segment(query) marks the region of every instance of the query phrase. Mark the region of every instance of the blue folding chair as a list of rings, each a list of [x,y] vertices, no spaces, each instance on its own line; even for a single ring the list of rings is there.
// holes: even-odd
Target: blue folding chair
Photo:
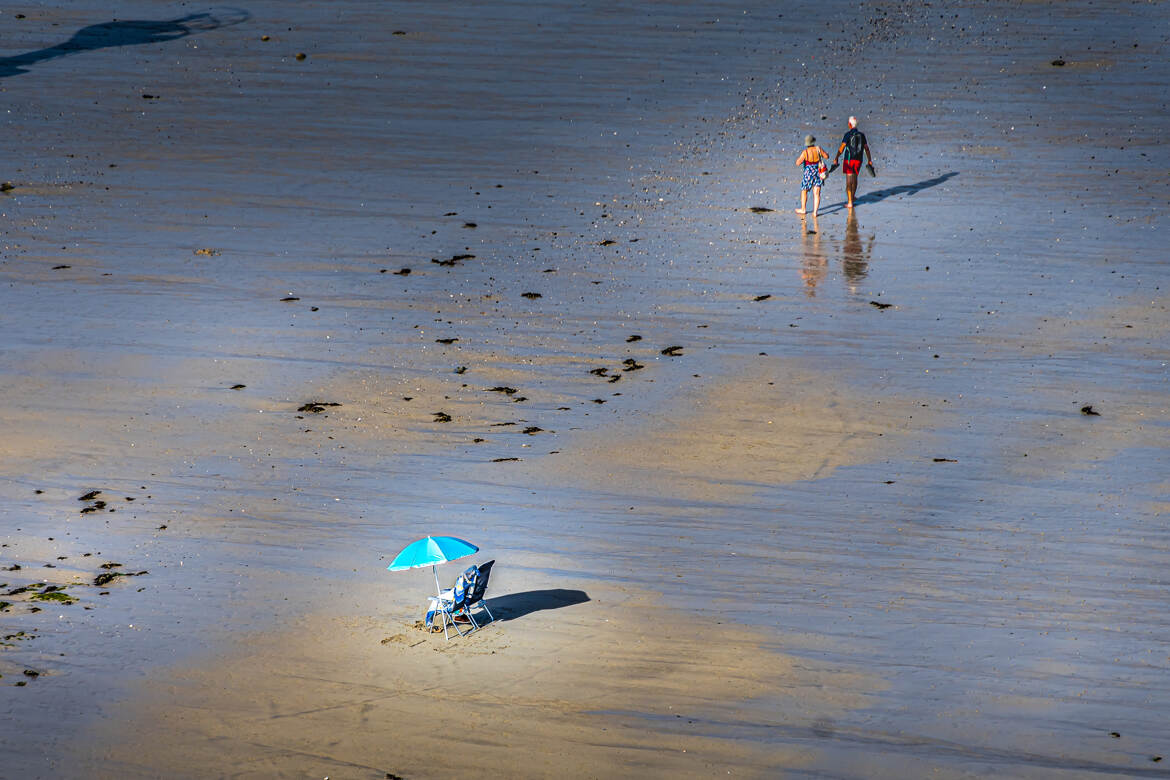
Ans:
[[[494,622],[494,617],[487,605],[485,595],[494,559],[477,566],[471,566],[457,577],[454,587],[442,592],[438,596],[430,597],[430,607],[427,613],[425,623],[428,628],[432,628],[435,619],[441,619],[445,637],[449,642],[449,628],[453,626],[459,636],[465,636],[460,627],[461,622],[470,623],[471,629],[466,633],[470,633],[482,627],[471,610],[477,605],[487,614],[490,622]]]
[[[477,627],[473,619],[466,614],[467,599],[474,591],[479,578],[478,567],[470,566],[456,578],[454,586],[450,589],[443,591],[437,596],[429,597],[429,608],[426,614],[425,624],[427,628],[433,628],[434,619],[441,619],[445,637],[449,642],[449,627],[454,627],[459,636],[465,635],[459,625],[458,617],[466,617],[473,627]]]
[[[478,566],[478,576],[474,586],[466,597],[464,604],[464,612],[477,630],[480,626],[471,611],[472,607],[478,604],[487,614],[490,622],[494,621],[494,617],[490,611],[484,598],[494,560],[490,560]]]

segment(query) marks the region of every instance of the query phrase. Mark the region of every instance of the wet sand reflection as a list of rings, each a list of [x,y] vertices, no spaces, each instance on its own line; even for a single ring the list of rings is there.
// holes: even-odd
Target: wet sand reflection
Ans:
[[[850,293],[856,293],[858,284],[866,278],[876,236],[872,231],[865,241],[861,240],[857,218],[855,212],[849,212],[847,219],[845,233],[841,246],[841,252],[842,270]]]
[[[877,233],[871,232],[863,240],[855,213],[850,213],[847,218],[844,236],[840,244],[841,267],[847,289],[851,294],[855,294],[861,281],[867,277]],[[822,245],[822,235],[817,217],[803,220],[802,248],[803,254],[800,273],[805,286],[805,295],[810,298],[815,297],[817,289],[828,273],[828,256]]]
[[[827,259],[821,245],[818,217],[814,216],[808,220],[802,219],[802,225],[804,232],[802,239],[803,259],[800,272],[805,284],[805,295],[810,298],[815,297],[817,287],[823,279],[827,271]]]

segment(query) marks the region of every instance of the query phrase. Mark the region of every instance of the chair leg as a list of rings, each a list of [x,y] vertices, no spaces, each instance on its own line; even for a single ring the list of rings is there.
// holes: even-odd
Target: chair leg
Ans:
[[[487,613],[490,619],[490,622],[494,622],[494,617],[490,611],[487,605],[486,600],[481,600],[479,603]]]
[[[462,638],[464,635],[455,618],[454,612],[450,613],[451,624],[455,629],[457,633]]]
[[[447,642],[450,639],[449,630],[453,626],[458,636],[462,637],[469,634],[482,627],[471,613],[470,608],[463,607],[463,613],[472,627],[465,634],[462,630],[456,618],[455,609],[445,610],[439,610],[439,614],[442,618],[444,635]],[[489,617],[491,617],[490,609],[488,611]]]

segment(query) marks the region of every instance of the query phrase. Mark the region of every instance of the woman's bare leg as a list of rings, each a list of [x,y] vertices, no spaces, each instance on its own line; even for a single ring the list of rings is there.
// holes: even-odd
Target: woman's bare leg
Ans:
[[[807,190],[801,189],[801,203],[800,208],[795,211],[799,214],[806,214],[807,197],[808,193]]]
[[[819,207],[821,192],[821,187],[818,186],[813,188],[814,202],[813,215],[816,216],[819,211]]]

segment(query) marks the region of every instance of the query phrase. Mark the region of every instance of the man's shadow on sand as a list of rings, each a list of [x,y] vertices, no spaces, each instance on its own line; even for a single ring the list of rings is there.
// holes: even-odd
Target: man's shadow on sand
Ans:
[[[54,46],[9,57],[0,58],[0,79],[29,72],[30,67],[42,62],[83,52],[115,47],[132,46],[166,42],[179,39],[195,33],[213,30],[241,23],[251,18],[250,12],[239,9],[226,9],[215,13],[205,12],[167,20],[117,20],[88,26],[79,30],[68,40]]]
[[[582,590],[555,589],[535,590],[509,594],[485,600],[497,620],[504,621],[520,618],[535,612],[561,608],[589,602],[590,598]]]
[[[855,206],[866,205],[876,203],[896,195],[912,195],[924,190],[941,184],[958,175],[958,172],[952,171],[933,178],[912,184],[900,185],[862,194],[855,198],[854,202]],[[824,215],[846,209],[847,201],[842,201],[821,209],[820,214]]]

